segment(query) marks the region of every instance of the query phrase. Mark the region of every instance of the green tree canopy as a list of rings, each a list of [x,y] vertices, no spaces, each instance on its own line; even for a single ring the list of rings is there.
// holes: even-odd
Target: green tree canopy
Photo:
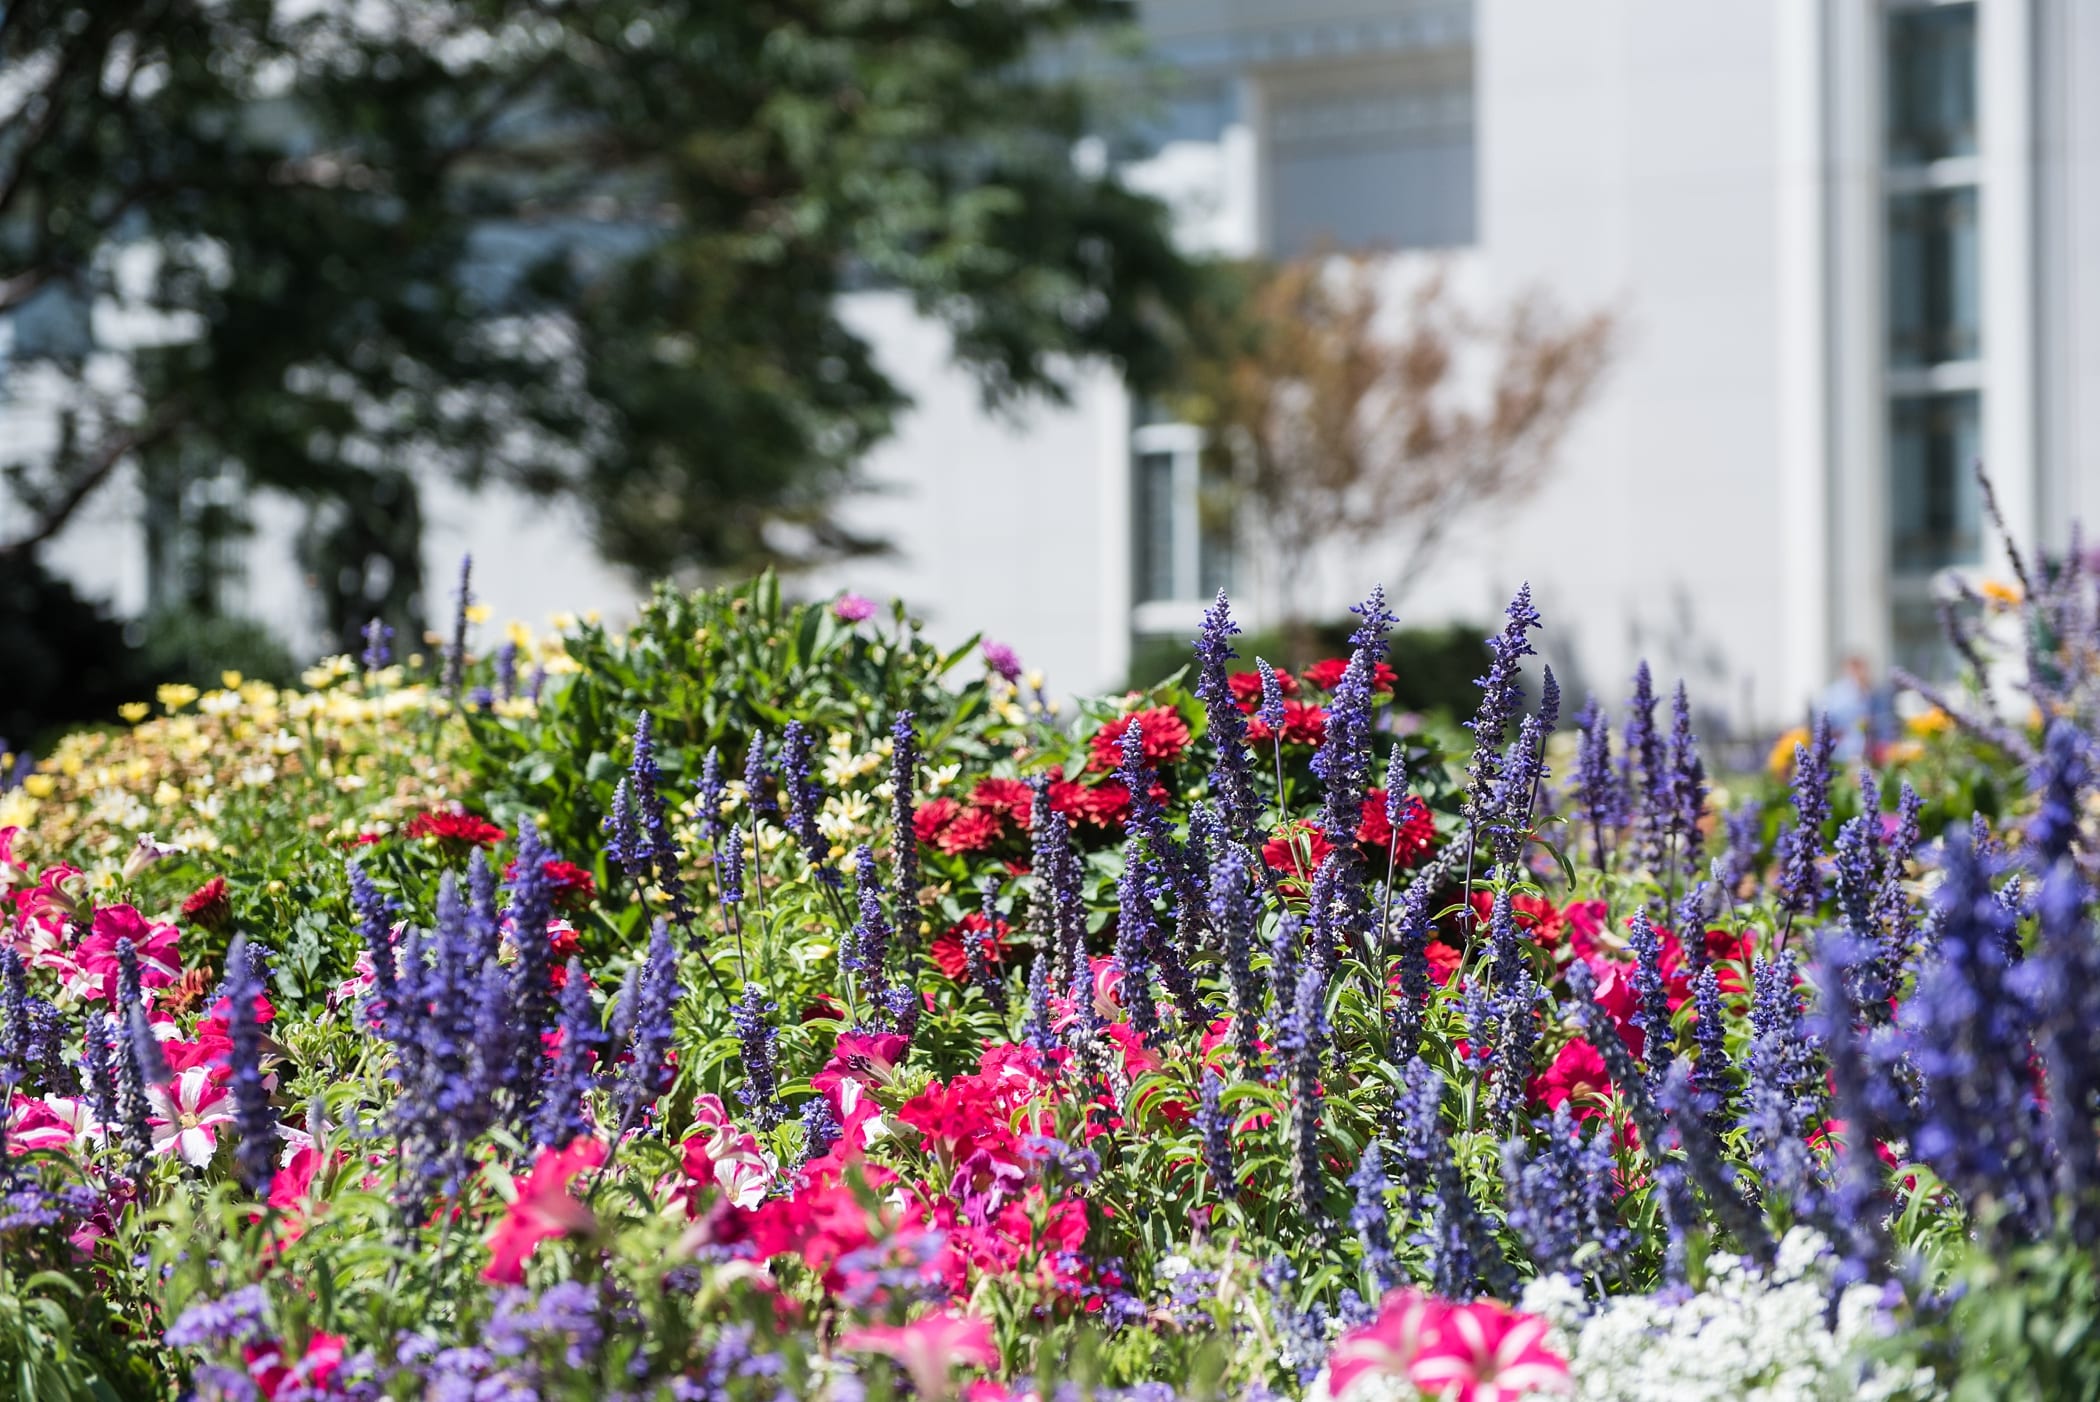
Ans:
[[[945,324],[991,400],[1059,389],[1071,357],[1108,357],[1141,386],[1161,377],[1192,273],[1170,245],[1163,208],[1071,158],[1094,117],[1087,91],[1042,61],[1070,40],[1129,19],[1118,0],[106,0],[18,0],[0,9],[0,314],[15,313],[9,380],[57,409],[57,442],[3,453],[17,505],[0,519],[0,554],[33,552],[126,461],[138,461],[174,502],[198,476],[295,491],[318,508],[305,545],[338,629],[415,606],[413,474],[433,468],[581,500],[601,551],[644,574],[868,549],[833,513],[858,459],[889,430],[905,400],[839,316],[839,294],[852,285],[892,285]]]

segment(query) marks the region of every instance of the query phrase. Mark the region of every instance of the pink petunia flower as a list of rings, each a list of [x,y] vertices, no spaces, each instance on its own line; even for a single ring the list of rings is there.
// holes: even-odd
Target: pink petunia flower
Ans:
[[[1549,1326],[1545,1319],[1516,1312],[1496,1301],[1483,1300],[1447,1310],[1432,1336],[1419,1349],[1409,1371],[1410,1380],[1427,1394],[1456,1402],[1505,1402],[1527,1394],[1573,1391],[1566,1362],[1543,1345]]]
[[[166,1086],[148,1086],[153,1151],[158,1155],[176,1154],[193,1166],[206,1165],[215,1152],[217,1125],[233,1120],[233,1106],[220,1069],[201,1065],[179,1071]]]
[[[953,1394],[950,1373],[958,1365],[994,1370],[1000,1366],[1000,1357],[985,1319],[942,1310],[903,1326],[869,1325],[846,1333],[839,1342],[844,1349],[887,1355],[902,1365],[913,1380],[914,1394],[923,1400],[945,1399]]]
[[[132,906],[121,904],[101,907],[94,912],[91,933],[81,940],[71,955],[72,968],[65,980],[67,988],[78,996],[97,1001],[111,1000],[115,997],[119,966],[116,947],[121,940],[130,940],[137,958],[140,984],[146,989],[171,986],[183,973],[178,951],[179,931],[175,925],[150,923]]]
[[[1449,1307],[1433,1297],[1405,1287],[1387,1295],[1375,1320],[1343,1335],[1329,1356],[1329,1395],[1342,1398],[1354,1382],[1362,1377],[1406,1379],[1426,1340],[1434,1334]]]
[[[592,1212],[568,1192],[568,1185],[577,1174],[604,1163],[607,1152],[605,1144],[593,1138],[579,1138],[562,1150],[541,1149],[531,1170],[517,1182],[517,1194],[490,1239],[491,1259],[483,1274],[484,1280],[506,1284],[522,1284],[524,1263],[542,1239],[592,1231],[596,1224]]]

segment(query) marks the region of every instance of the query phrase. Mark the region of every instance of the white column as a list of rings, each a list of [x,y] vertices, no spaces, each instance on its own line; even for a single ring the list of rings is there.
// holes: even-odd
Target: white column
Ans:
[[[1979,244],[1983,381],[1981,408],[1982,458],[2017,545],[2031,556],[2040,527],[2036,421],[2035,195],[2034,62],[2032,0],[1980,0],[1978,7],[1978,116],[1981,175]],[[2006,562],[2001,543],[1993,537],[1985,551],[1985,568],[2002,573]]]
[[[1829,222],[1829,169],[1825,145],[1825,43],[1822,0],[1779,0],[1777,6],[1776,273],[1778,452],[1775,468],[1781,505],[1783,675],[1766,681],[1764,704],[1785,718],[1828,677],[1831,657],[1830,498],[1830,340],[1826,236]]]

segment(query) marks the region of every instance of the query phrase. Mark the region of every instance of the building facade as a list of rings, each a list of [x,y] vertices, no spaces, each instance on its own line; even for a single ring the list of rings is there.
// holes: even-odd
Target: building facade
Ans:
[[[1637,658],[1690,683],[1714,725],[1750,730],[1791,720],[1852,654],[1874,665],[1935,666],[1934,581],[1947,569],[2001,570],[1970,469],[1980,458],[2020,539],[2062,549],[2073,518],[2100,523],[2100,5],[2064,0],[1145,0],[1158,91],[1138,151],[1082,151],[1170,202],[1191,249],[1288,257],[1330,247],[1379,249],[1396,287],[1433,268],[1484,305],[1539,287],[1570,309],[1611,308],[1620,323],[1617,357],[1535,498],[1467,520],[1400,606],[1403,622],[1488,621],[1526,579],[1547,617],[1544,650],[1573,685],[1616,698]],[[982,628],[1070,693],[1119,685],[1136,639],[1188,633],[1209,592],[1225,584],[1252,625],[1276,622],[1276,587],[1248,538],[1199,511],[1201,436],[1135,401],[1107,367],[1079,369],[1069,403],[988,416],[943,335],[893,293],[851,295],[847,314],[916,405],[869,463],[853,523],[894,542],[893,554],[815,573],[803,587],[901,594],[947,635]],[[477,550],[495,612],[533,618],[554,607],[619,609],[633,587],[579,551],[571,525],[513,501],[471,501],[433,488],[429,578],[446,579],[461,548]],[[71,530],[54,557],[89,585],[135,606],[140,570],[105,543],[136,520],[115,496]],[[246,552],[251,609],[298,639],[296,574],[269,515]],[[1375,543],[1328,552],[1313,591],[1329,616],[1398,568]]]

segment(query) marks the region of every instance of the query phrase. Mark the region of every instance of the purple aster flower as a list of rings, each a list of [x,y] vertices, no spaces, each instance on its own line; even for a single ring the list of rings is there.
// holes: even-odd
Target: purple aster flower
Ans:
[[[1010,683],[1018,683],[1022,672],[1022,666],[1017,654],[1009,645],[988,639],[981,645],[981,656],[988,671],[998,675]]]
[[[856,624],[872,617],[877,609],[873,601],[856,593],[849,592],[840,596],[832,605],[832,613],[837,620],[850,624]]]

